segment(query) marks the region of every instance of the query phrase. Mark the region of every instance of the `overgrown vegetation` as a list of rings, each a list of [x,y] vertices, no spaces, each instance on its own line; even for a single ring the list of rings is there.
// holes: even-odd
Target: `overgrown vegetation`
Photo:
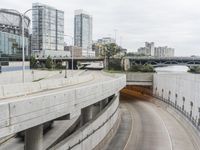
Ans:
[[[111,44],[106,44],[102,45],[101,57],[102,56],[106,58],[106,63],[105,65],[106,69],[110,70],[111,65],[112,65],[114,64],[110,61],[112,57],[112,60],[116,54],[117,56],[118,52],[119,54],[121,49],[117,44],[113,43],[109,43]]]
[[[200,66],[191,66],[189,70],[188,71],[188,72],[195,73],[200,73]]]
[[[50,56],[48,56],[45,62],[45,64],[46,68],[51,69],[53,68],[53,61]]]
[[[121,65],[121,59],[110,59],[108,66],[110,66],[108,68],[110,69],[108,70],[122,71],[123,69]]]
[[[44,70],[49,69],[47,70],[58,69],[65,69],[65,66],[62,65],[62,61],[53,61],[53,60],[49,55],[45,61],[43,61],[39,62],[34,56],[31,56],[30,61],[30,67],[33,69],[40,69]]]
[[[149,64],[144,65],[140,65],[136,64],[134,66],[133,64],[129,70],[131,72],[155,72],[155,71],[152,65],[147,65]]]
[[[30,61],[30,67],[33,68],[37,68],[37,61],[34,56],[31,56]]]

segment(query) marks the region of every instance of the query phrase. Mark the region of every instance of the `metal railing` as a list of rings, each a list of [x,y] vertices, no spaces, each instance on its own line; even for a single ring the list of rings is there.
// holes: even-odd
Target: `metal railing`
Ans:
[[[200,132],[200,118],[196,119],[198,118],[195,119],[192,115],[191,111],[189,112],[187,112],[184,108],[184,104],[182,107],[178,105],[169,99],[164,98],[164,97],[153,94],[152,93],[153,98],[154,96],[155,98],[160,100],[172,107],[180,112],[193,126]]]

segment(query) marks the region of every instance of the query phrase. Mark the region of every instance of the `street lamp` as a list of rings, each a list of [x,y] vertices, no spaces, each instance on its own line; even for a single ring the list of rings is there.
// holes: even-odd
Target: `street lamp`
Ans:
[[[74,55],[73,57],[74,53],[73,47],[74,45],[74,40],[73,36],[69,35],[65,35],[63,36],[70,37],[72,41],[72,48],[71,52],[72,50],[71,55],[72,65],[71,63],[72,71],[72,76],[73,76],[74,62],[74,57],[73,59]],[[66,64],[66,71],[67,69],[67,62]]]
[[[198,126],[200,126],[200,106],[198,109],[199,115],[198,122]]]
[[[193,102],[191,100],[190,104],[191,108],[190,113],[190,119],[192,116],[192,112],[193,106]]]
[[[25,51],[24,47],[25,43],[24,32],[24,18],[26,14],[27,13],[33,9],[29,9],[24,12],[25,13],[20,13],[19,11],[12,9],[6,9],[6,10],[13,11],[20,15],[22,24],[21,26],[22,30],[22,80],[24,84],[25,80]],[[0,11],[4,11],[5,9],[0,9]]]
[[[176,92],[175,97],[175,109],[177,105],[177,100],[178,94]]]
[[[184,109],[185,97],[183,97],[183,100],[182,111],[184,111]]]
[[[170,103],[171,91],[169,91],[168,96],[168,102]]]

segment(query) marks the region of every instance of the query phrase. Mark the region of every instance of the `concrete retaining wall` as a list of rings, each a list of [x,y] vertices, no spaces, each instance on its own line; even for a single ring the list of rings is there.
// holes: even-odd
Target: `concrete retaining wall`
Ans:
[[[58,90],[52,90],[48,92],[42,92],[37,94],[33,96],[32,95],[28,95],[24,97],[14,98],[10,99],[0,102],[0,111],[1,109],[0,118],[0,138],[32,127],[42,124],[46,122],[60,117],[65,115],[70,114],[70,118],[72,118],[80,115],[81,109],[93,104],[106,98],[114,94],[119,92],[126,84],[126,78],[123,74],[117,78],[112,78],[108,81],[105,81],[83,85],[80,87],[63,88]]]
[[[99,115],[98,115],[96,119],[88,123],[69,137],[58,144],[54,147],[52,149],[62,150],[66,150],[70,149],[75,150],[91,150],[95,148],[106,136],[112,128],[116,122],[118,118],[119,112],[118,108],[119,104],[119,97],[118,95],[111,105],[107,106],[106,110]]]
[[[155,73],[139,73],[127,72],[126,75],[127,81],[127,85],[142,85],[146,86],[145,85],[149,86],[150,85],[151,87],[153,80],[153,74]]]
[[[175,101],[177,101],[177,106],[182,107],[184,103],[184,112],[185,110],[187,114],[189,114],[191,110],[192,110],[192,117],[197,121],[199,117],[199,114],[198,109],[200,106],[200,76],[197,74],[183,73],[181,74],[155,74],[154,76],[153,83],[153,87],[154,95],[161,97],[168,100],[168,99],[175,104]],[[193,105],[192,109],[191,108],[191,103],[192,101]],[[185,99],[185,103],[184,101],[183,99]],[[177,98],[176,96],[177,94]]]

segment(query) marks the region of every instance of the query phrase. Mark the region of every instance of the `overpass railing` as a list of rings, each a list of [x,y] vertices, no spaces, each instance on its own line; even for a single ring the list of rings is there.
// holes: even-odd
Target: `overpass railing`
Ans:
[[[126,59],[141,60],[200,60],[200,57],[156,57],[148,56],[150,57],[144,56],[140,56],[142,57],[123,57]]]

